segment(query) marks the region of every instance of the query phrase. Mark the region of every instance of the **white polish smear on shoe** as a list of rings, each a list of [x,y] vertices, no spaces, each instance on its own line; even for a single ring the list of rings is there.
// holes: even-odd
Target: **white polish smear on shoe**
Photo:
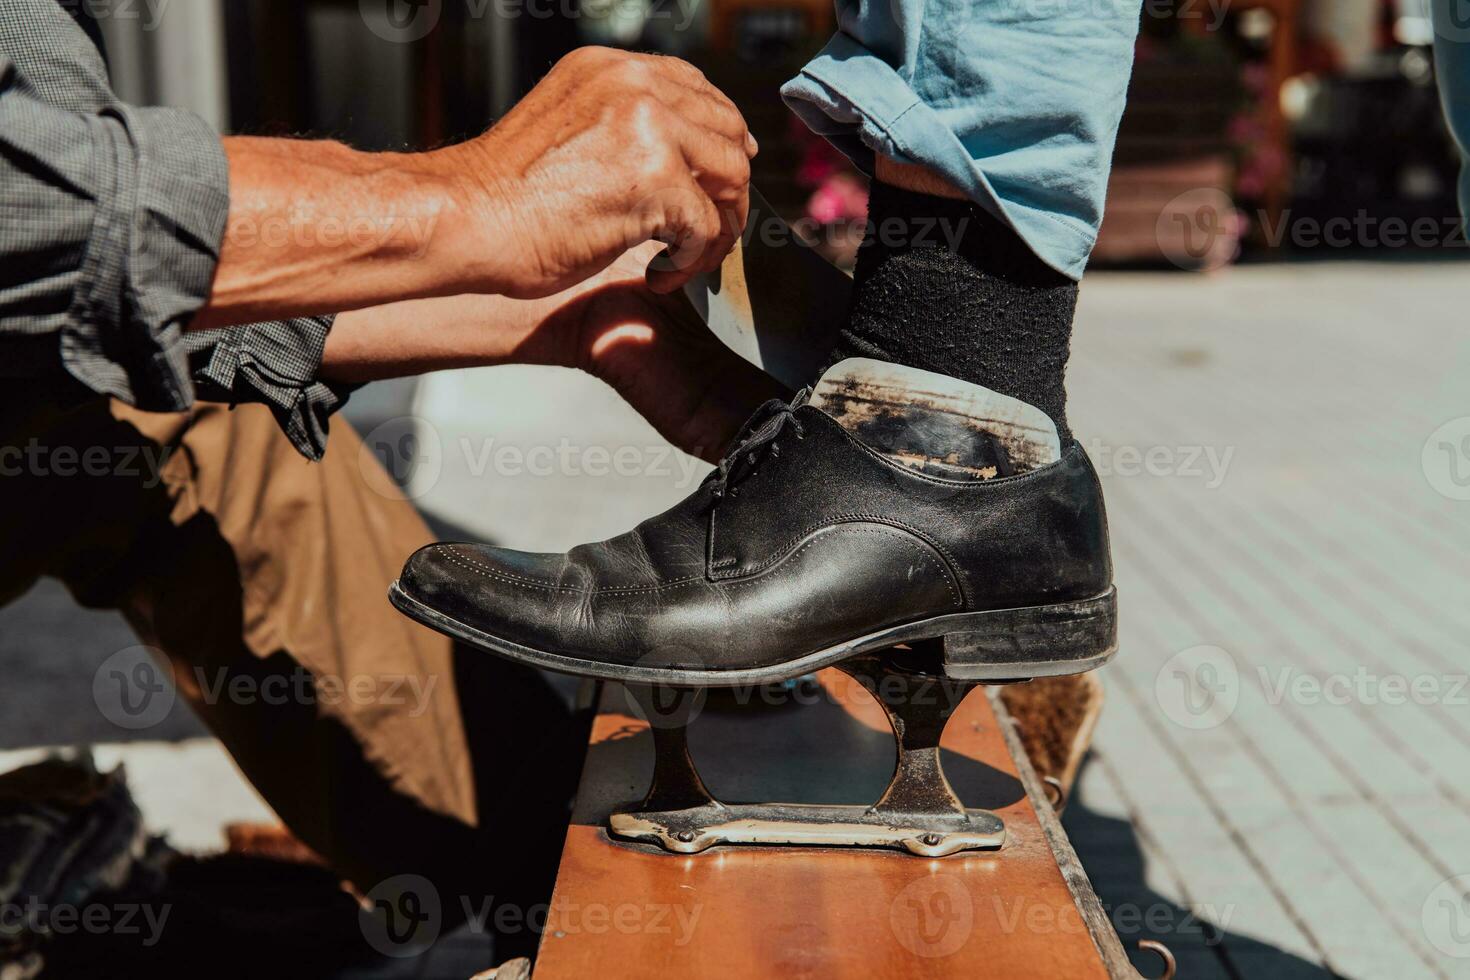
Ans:
[[[864,358],[851,358],[831,367],[816,386],[808,403],[836,420],[863,443],[906,466],[944,479],[983,480],[1020,474],[1060,460],[1060,440],[1054,423],[1044,412],[1024,402],[977,385],[930,372]]]

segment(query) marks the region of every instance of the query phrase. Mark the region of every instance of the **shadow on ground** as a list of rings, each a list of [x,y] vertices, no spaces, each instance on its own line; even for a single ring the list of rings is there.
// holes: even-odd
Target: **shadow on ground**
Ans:
[[[1190,979],[1225,978],[1232,980],[1328,980],[1339,975],[1293,954],[1227,929],[1231,909],[1207,906],[1202,898],[1199,908],[1187,908],[1151,889],[1147,881],[1148,860],[1131,823],[1090,810],[1080,789],[1085,783],[1079,778],[1077,795],[1068,803],[1062,822],[1097,894],[1114,925],[1134,965],[1144,977],[1159,977],[1164,970],[1158,954],[1137,948],[1140,941],[1153,940],[1168,946],[1178,960],[1177,977]]]

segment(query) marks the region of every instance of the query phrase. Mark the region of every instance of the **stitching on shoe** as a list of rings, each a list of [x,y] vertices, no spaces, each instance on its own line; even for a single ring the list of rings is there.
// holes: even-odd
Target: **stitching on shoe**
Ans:
[[[522,577],[503,572],[468,557],[448,546],[441,546],[436,550],[458,566],[496,580],[522,587],[547,591],[589,595],[602,595],[653,592],[689,586],[703,581],[703,576],[694,576],[651,585],[588,589],[566,586],[544,580]]]
[[[565,587],[557,586],[535,581],[522,579],[498,572],[472,560],[463,558],[447,548],[440,548],[436,551],[453,564],[468,571],[509,584],[528,589],[538,589],[544,591],[570,591]]]
[[[745,575],[755,575],[790,556],[788,551],[810,535],[826,527],[837,527],[846,523],[863,522],[879,524],[908,532],[929,545],[949,563],[949,575],[959,583],[960,592],[964,594],[963,580],[958,571],[958,563],[950,552],[941,544],[922,531],[903,522],[880,515],[865,513],[853,513],[833,516],[810,526],[792,537],[781,547],[775,550],[775,555],[749,568]],[[720,566],[738,564],[738,558],[723,558]],[[711,532],[713,542],[714,528]]]
[[[516,576],[496,570],[456,551],[451,546],[441,546],[435,550],[457,566],[489,578],[522,588],[593,596],[647,593],[665,591],[686,587],[703,581],[702,577],[694,577],[647,586],[621,587],[588,590],[554,584],[545,581]],[[953,600],[962,609],[964,605],[953,572],[916,542],[899,535],[872,528],[835,525],[830,529],[835,533],[852,533],[896,537],[908,544],[918,552],[922,560],[933,563],[940,573]],[[816,536],[795,552],[781,556],[766,566],[781,562],[793,562],[822,538]],[[725,581],[718,584],[731,590],[761,584],[755,580],[742,581]],[[894,531],[907,530],[885,522],[884,526]]]
[[[965,605],[957,585],[956,576],[943,562],[928,552],[917,542],[892,532],[906,529],[884,523],[891,530],[886,533],[875,528],[866,528],[835,524],[831,529],[835,533],[853,533],[892,537],[897,537],[915,549],[925,561],[932,562],[940,573],[954,602],[962,609]],[[733,589],[757,585],[770,580],[753,578],[733,581],[727,580],[720,582],[721,586]],[[822,538],[815,537],[793,553],[786,554],[775,560],[779,562],[793,562]],[[789,570],[783,568],[776,577]],[[753,572],[752,576],[759,576],[761,572]]]

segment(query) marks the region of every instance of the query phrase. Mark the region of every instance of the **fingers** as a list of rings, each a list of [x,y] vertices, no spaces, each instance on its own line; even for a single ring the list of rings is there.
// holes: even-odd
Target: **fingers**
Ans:
[[[660,82],[651,89],[651,93],[688,121],[726,138],[744,149],[748,158],[757,155],[758,146],[737,106],[721,91],[707,80],[703,73],[693,65],[678,58],[655,55],[641,56]]]
[[[721,230],[719,235],[707,243],[701,253],[694,258],[690,268],[682,271],[685,275],[673,277],[667,285],[651,277],[649,281],[650,287],[656,292],[671,292],[678,289],[697,275],[714,271],[719,268],[738,240],[743,227],[735,223],[735,219],[730,214],[720,213],[719,218]]]
[[[654,94],[680,117],[706,130],[713,136],[720,137],[740,148],[748,159],[756,155],[758,147],[742,115],[732,102],[718,90],[706,83],[700,88],[672,86],[662,88]]]
[[[674,124],[680,128],[679,143],[691,175],[705,191],[718,209],[727,227],[721,237],[726,247],[713,260],[717,264],[745,227],[749,210],[750,158],[740,145],[722,138],[712,138],[696,126],[681,122]],[[714,266],[706,266],[705,271]]]
[[[734,239],[731,243],[731,247],[741,239],[749,225],[750,205],[750,188],[748,182],[731,216]],[[724,259],[726,253],[721,253],[720,262]]]
[[[742,181],[735,188],[727,188],[712,194],[708,185],[690,177],[676,192],[656,195],[673,206],[663,214],[663,226],[658,238],[671,246],[649,266],[648,284],[655,292],[664,293],[675,291],[697,275],[717,270],[739,240],[746,226],[749,210],[748,182]]]
[[[664,122],[668,132],[674,137],[693,176],[708,188],[712,196],[718,200],[727,194],[733,199],[736,191],[744,190],[749,184],[751,172],[751,159],[741,144],[716,134],[682,117],[670,113]]]
[[[748,189],[751,159],[758,151],[758,146],[737,106],[707,79],[697,67],[683,60],[669,56],[634,54],[597,49],[592,59],[612,59],[620,66],[623,84],[653,99],[669,111],[655,125],[677,144],[691,173],[734,227],[735,236],[743,231],[748,213]]]
[[[751,159],[759,150],[738,108],[695,67],[677,58],[632,54],[600,48],[584,48],[566,56],[553,71],[561,80],[546,94],[546,108],[553,115],[570,105],[566,112],[588,134],[582,167],[596,159],[601,182],[592,184],[602,199],[592,214],[607,219],[607,227],[579,228],[576,236],[589,243],[584,251],[601,253],[609,248],[625,249],[652,238],[668,246],[647,271],[648,285],[658,293],[674,292],[695,275],[716,269],[743,232],[748,218]],[[576,272],[604,266],[577,252]]]
[[[656,292],[672,292],[694,276],[717,269],[745,229],[749,211],[750,157],[742,145],[669,112],[660,125],[679,147],[678,173],[663,172],[655,197],[672,206],[662,217],[662,239],[671,247],[658,263],[650,267],[649,284]]]
[[[727,244],[722,244],[728,235],[727,222],[704,189],[687,176],[683,181],[659,191],[654,200],[656,229],[653,237],[669,246],[649,265],[647,281],[653,291],[660,294],[675,292],[696,275],[706,270],[712,254],[723,248],[718,254],[721,258],[733,244],[733,236]]]

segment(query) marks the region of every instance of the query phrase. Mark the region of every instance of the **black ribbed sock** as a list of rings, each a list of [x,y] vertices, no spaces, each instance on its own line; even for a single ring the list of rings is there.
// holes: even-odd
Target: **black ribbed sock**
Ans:
[[[849,357],[867,357],[926,370],[978,384],[1034,405],[1054,419],[1063,440],[1069,439],[1064,381],[1078,291],[1077,283],[1041,262],[1013,230],[979,207],[966,202],[917,193],[875,182],[871,194],[868,234],[858,254],[853,308],[828,365]]]

